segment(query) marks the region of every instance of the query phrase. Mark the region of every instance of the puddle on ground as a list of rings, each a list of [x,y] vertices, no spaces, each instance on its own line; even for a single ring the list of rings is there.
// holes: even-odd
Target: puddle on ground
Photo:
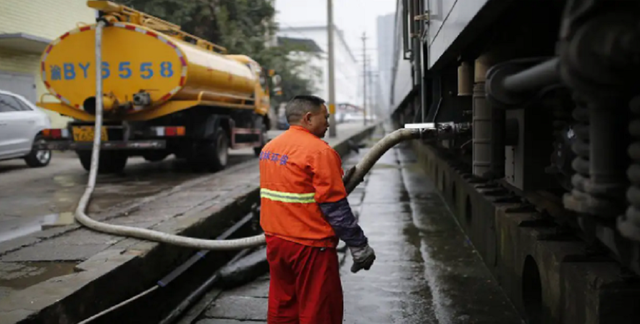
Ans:
[[[22,219],[15,219],[4,222],[0,222],[0,242],[6,241],[20,237],[52,227],[69,225],[75,222],[72,212],[67,212],[63,213],[57,213],[38,217],[34,217],[25,223]]]
[[[0,286],[19,290],[27,288],[52,278],[58,277],[74,273],[77,262],[30,262],[28,263],[0,263]]]
[[[69,175],[61,175],[53,177],[53,180],[62,187],[66,188],[73,187],[74,187],[80,184],[76,180],[77,176]]]
[[[58,216],[54,223],[48,224],[43,224],[42,226],[42,230],[45,230],[49,228],[63,226],[70,225],[74,223],[75,223],[75,218],[73,213],[69,212],[67,212],[63,213],[57,214]]]

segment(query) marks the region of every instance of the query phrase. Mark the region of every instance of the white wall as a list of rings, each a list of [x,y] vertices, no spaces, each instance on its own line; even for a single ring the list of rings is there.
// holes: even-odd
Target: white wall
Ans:
[[[95,10],[86,6],[86,1],[76,0],[0,0],[0,34],[23,33],[52,41],[66,32],[76,28],[78,23],[84,23],[88,24],[95,23]],[[40,70],[40,61],[42,52],[28,52],[14,49],[0,48],[0,71],[12,73],[26,73],[34,76],[35,86],[35,96],[39,101],[43,94],[48,92],[42,81]],[[51,118],[53,127],[64,127],[71,118],[62,117],[57,113],[49,110],[43,109]],[[42,99],[46,102],[59,102],[54,96],[46,96]]]

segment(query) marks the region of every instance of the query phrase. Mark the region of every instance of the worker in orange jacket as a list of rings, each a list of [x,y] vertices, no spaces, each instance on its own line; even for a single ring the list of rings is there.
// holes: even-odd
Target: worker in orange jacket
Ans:
[[[322,139],[328,127],[328,112],[323,100],[314,96],[296,96],[286,105],[285,114],[290,126],[288,130],[265,145],[260,155],[261,225],[266,235],[267,257],[270,269],[270,280],[268,314],[268,323],[334,324],[343,323],[343,298],[336,247],[340,238],[344,241],[352,253],[354,264],[350,270],[355,273],[361,269],[369,270],[375,259],[375,254],[351,210],[342,178],[341,157]]]

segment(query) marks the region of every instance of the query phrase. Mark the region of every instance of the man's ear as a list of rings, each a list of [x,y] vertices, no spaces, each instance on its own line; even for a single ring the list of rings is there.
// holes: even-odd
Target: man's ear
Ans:
[[[310,123],[310,122],[312,115],[310,112],[306,112],[308,113],[305,113],[302,119],[304,121],[308,123]]]

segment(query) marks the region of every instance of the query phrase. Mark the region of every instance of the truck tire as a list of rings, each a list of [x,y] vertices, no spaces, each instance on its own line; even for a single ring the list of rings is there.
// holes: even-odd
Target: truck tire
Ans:
[[[204,141],[197,145],[196,149],[191,153],[188,159],[188,163],[197,170],[201,170],[203,169],[210,172],[214,172],[222,170],[226,168],[228,161],[229,139],[225,131],[222,127],[218,127],[211,138]]]
[[[268,135],[266,125],[263,123],[261,123],[261,133],[262,137],[260,146],[258,147],[254,147],[254,153],[256,157],[260,156],[260,154],[267,142],[267,137]]]
[[[30,153],[23,158],[28,166],[34,168],[47,166],[50,162],[52,155],[51,150],[40,150],[35,147],[36,143],[45,142],[41,135],[37,135],[34,141],[34,145]]]
[[[158,162],[163,160],[170,155],[169,154],[169,153],[162,151],[151,151],[143,154],[142,156],[146,161],[151,162]]]
[[[212,143],[210,152],[212,153],[208,158],[208,163],[210,171],[218,171],[226,168],[228,162],[229,140],[225,130],[221,127],[218,127],[215,134],[215,141]]]
[[[111,151],[105,151],[100,152],[98,171],[99,174],[119,173],[123,171],[125,167],[127,162],[128,156],[125,152]],[[91,163],[91,158],[92,154],[91,151],[77,151],[78,156],[82,166],[86,171],[90,171]]]

